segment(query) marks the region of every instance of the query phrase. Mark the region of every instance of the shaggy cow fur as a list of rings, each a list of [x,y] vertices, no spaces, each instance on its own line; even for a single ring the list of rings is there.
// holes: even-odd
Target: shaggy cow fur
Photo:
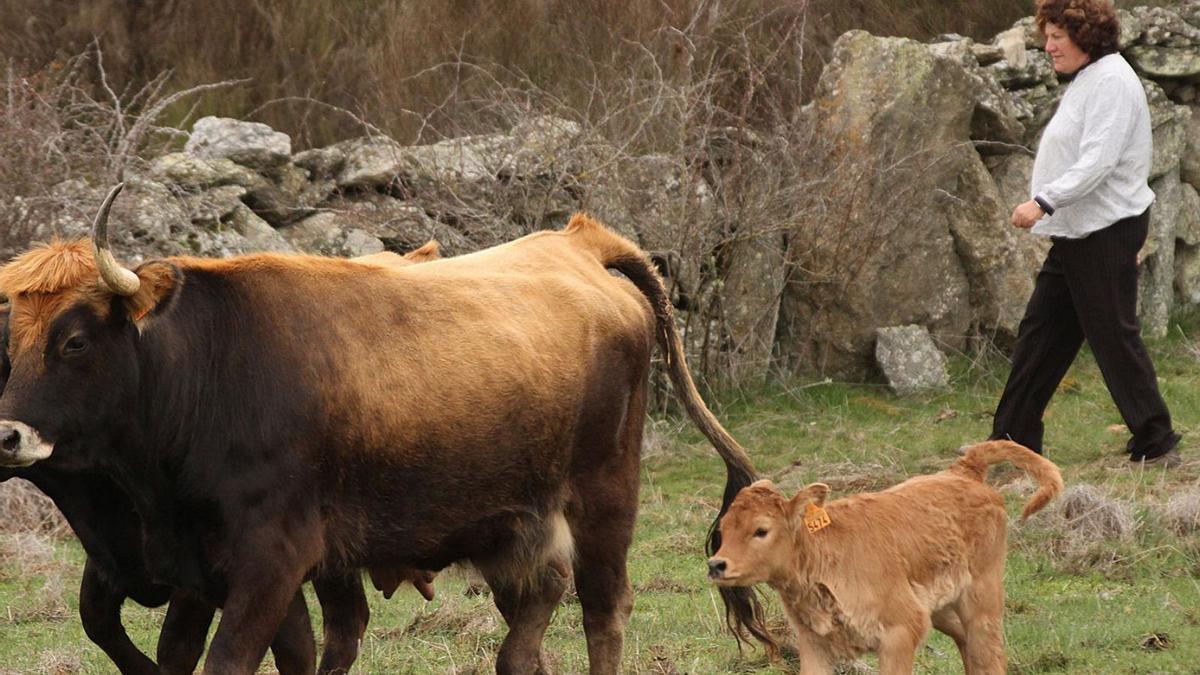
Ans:
[[[882,675],[911,673],[916,650],[932,626],[954,639],[969,675],[1005,673],[1003,641],[1004,575],[1007,518],[1002,497],[984,482],[988,465],[1006,460],[1026,471],[1040,487],[1024,508],[1023,519],[1043,507],[1062,490],[1061,474],[1054,464],[1022,446],[1008,441],[991,441],[972,446],[955,464],[938,474],[916,477],[882,492],[861,494],[825,504],[828,486],[816,482],[789,500],[768,480],[761,480],[742,490],[719,523],[724,544],[709,562],[710,576],[722,587],[743,587],[765,582],[778,592],[796,632],[803,674],[833,673],[834,663],[877,651]]]

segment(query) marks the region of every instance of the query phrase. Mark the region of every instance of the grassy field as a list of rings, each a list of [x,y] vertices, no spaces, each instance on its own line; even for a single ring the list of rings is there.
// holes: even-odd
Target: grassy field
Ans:
[[[1082,354],[1048,411],[1047,454],[1063,468],[1073,503],[1088,515],[1069,521],[1057,503],[1024,525],[1011,525],[1006,630],[1011,673],[1200,673],[1200,369],[1199,328],[1184,328],[1150,345],[1164,393],[1184,438],[1185,466],[1169,471],[1131,469],[1121,452],[1127,438],[1090,354]],[[884,387],[799,382],[724,398],[718,414],[751,452],[761,470],[789,491],[818,478],[832,485],[836,495],[884,487],[911,475],[939,470],[953,460],[956,447],[985,438],[1007,366],[999,356],[983,362],[962,357],[954,360],[952,391],[908,398],[892,397]],[[703,535],[717,504],[724,471],[712,450],[687,423],[656,419],[649,427],[644,459],[639,525],[629,564],[637,602],[627,631],[624,670],[639,673],[788,673],[796,663],[768,663],[760,649],[739,653],[733,638],[723,631],[719,601],[704,576]],[[83,554],[72,539],[0,534],[0,673],[106,673],[113,668],[83,635],[76,613],[76,592]],[[486,594],[472,593],[469,574],[451,569],[437,580],[437,599],[427,604],[408,588],[388,602],[374,593],[371,622],[356,671],[362,673],[466,673],[491,671],[504,626]],[[557,673],[587,672],[579,604],[568,596],[555,617],[545,640],[549,661]],[[919,654],[918,673],[962,673],[952,642],[935,634]],[[136,641],[151,654],[162,612],[128,606],[124,616]],[[991,479],[1008,497],[1012,515],[1032,487],[1014,470],[996,469]],[[785,630],[777,603],[771,606],[781,631]]]

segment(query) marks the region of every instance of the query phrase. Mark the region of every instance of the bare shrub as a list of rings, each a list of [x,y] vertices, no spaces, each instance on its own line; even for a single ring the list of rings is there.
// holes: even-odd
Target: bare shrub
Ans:
[[[52,62],[41,70],[22,76],[9,64],[0,83],[0,154],[6,159],[0,165],[0,192],[8,198],[0,203],[0,258],[5,258],[34,241],[82,234],[96,205],[86,189],[87,185],[107,185],[123,178],[126,168],[140,165],[139,153],[159,153],[181,134],[179,130],[160,126],[156,123],[166,110],[186,97],[232,84],[229,80],[175,91],[168,90],[165,73],[150,79],[143,87],[115,91],[111,86],[104,66],[104,54],[97,42],[75,57]]]
[[[70,528],[51,499],[26,480],[14,478],[0,484],[0,533],[25,534],[34,534],[49,537],[60,538],[70,534]]]

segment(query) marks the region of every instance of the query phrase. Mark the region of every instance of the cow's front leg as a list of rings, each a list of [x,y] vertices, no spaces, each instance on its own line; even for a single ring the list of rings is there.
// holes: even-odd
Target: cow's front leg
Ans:
[[[231,675],[255,672],[286,614],[308,570],[320,560],[323,548],[317,527],[301,528],[268,520],[254,525],[252,529],[231,542],[230,550],[234,557],[227,570],[229,589],[221,618],[203,670],[206,675]],[[306,522],[316,523],[313,518]]]
[[[126,597],[124,593],[105,580],[90,557],[85,564],[80,590],[79,611],[83,628],[90,639],[103,650],[121,672],[130,675],[157,675],[158,667],[132,643],[121,621],[121,607]]]

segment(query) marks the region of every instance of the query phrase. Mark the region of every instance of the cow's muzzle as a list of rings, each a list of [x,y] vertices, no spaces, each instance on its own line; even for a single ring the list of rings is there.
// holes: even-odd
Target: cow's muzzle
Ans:
[[[0,466],[7,467],[25,467],[50,457],[53,451],[53,444],[44,441],[34,429],[26,424],[20,422],[4,420],[0,422]]]

